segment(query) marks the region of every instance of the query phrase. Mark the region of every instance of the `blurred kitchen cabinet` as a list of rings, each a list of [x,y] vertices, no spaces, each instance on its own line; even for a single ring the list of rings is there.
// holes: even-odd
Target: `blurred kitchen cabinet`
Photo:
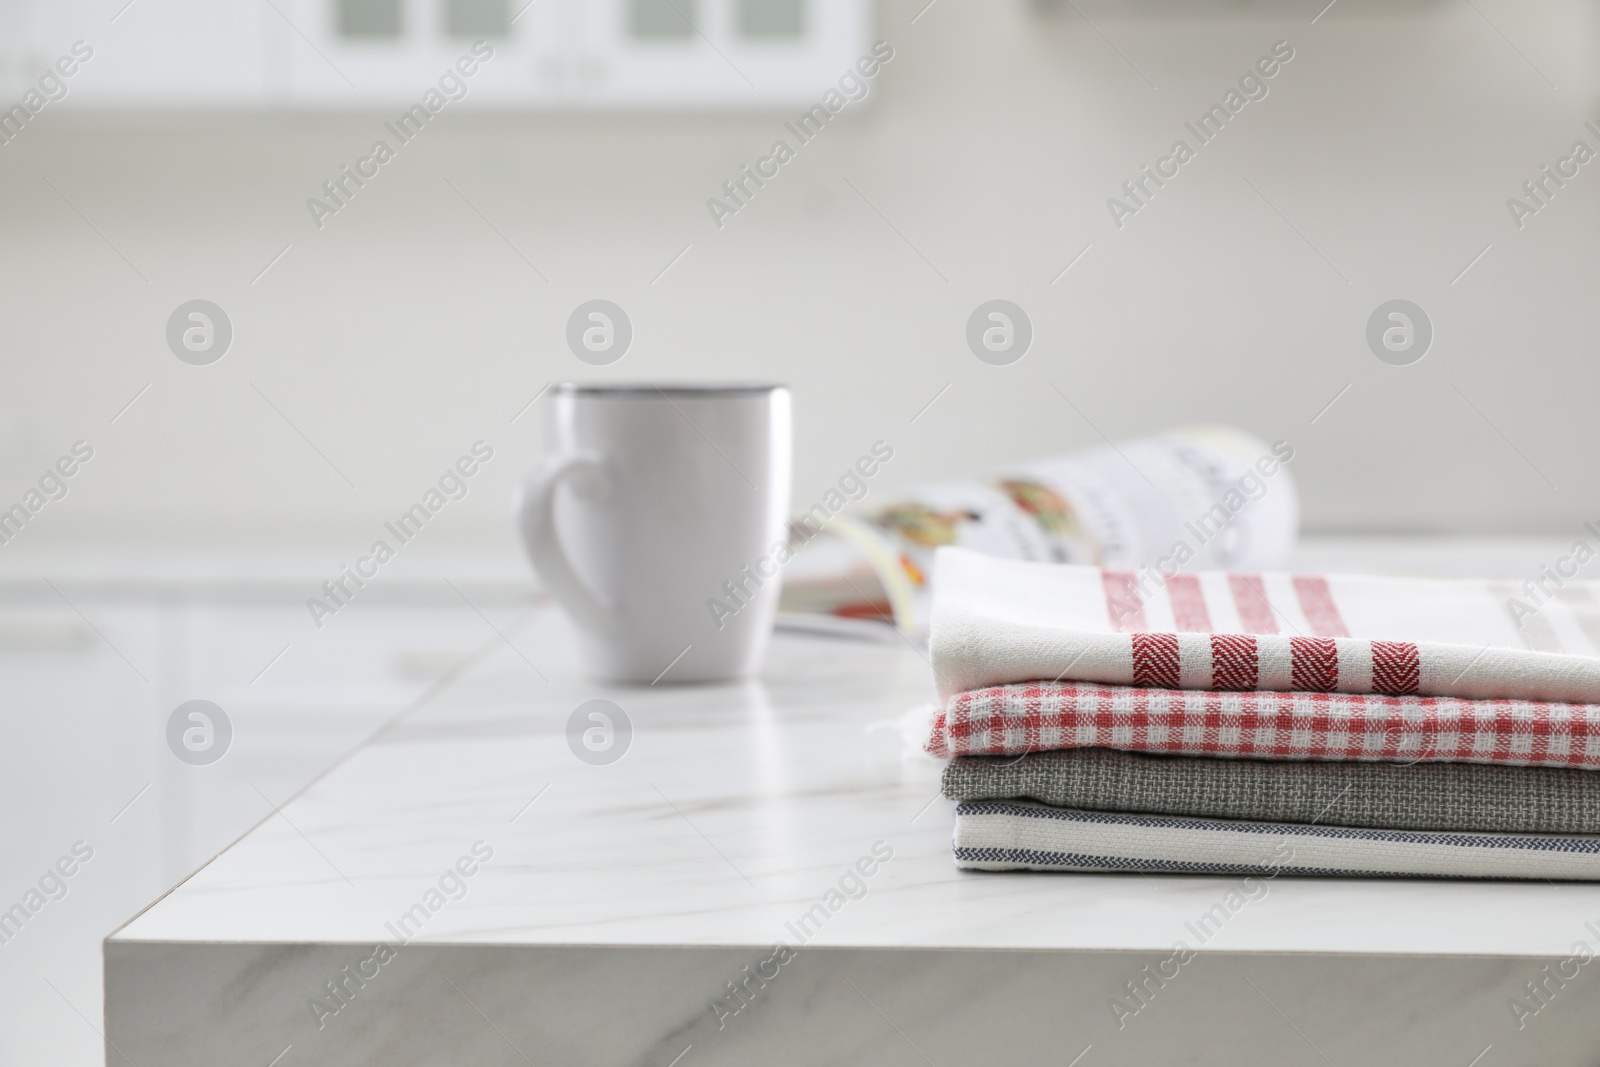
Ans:
[[[80,40],[94,54],[61,84],[77,107],[178,109],[292,107],[334,109],[407,108],[431,92],[450,105],[536,108],[741,109],[814,104],[869,47],[870,9],[867,0],[262,0],[248,4],[198,0],[0,0],[0,107],[11,108]]]
[[[0,872],[21,877],[78,838],[119,842],[132,866],[120,875],[133,897],[147,901],[215,854],[425,692],[450,666],[497,636],[481,615],[464,604],[394,603],[347,610],[316,630],[303,603],[255,598],[240,603],[192,595],[104,596],[65,585],[59,594],[47,589],[8,593],[0,603],[0,806],[33,816],[0,828]],[[216,762],[193,765],[176,758],[169,744],[169,720],[180,704],[200,698],[221,707],[232,730],[227,750]],[[492,615],[507,615],[502,605],[484,608]]]

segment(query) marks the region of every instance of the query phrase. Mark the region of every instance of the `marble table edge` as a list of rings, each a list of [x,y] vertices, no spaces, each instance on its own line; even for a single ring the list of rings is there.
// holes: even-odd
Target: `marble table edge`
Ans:
[[[282,808],[294,802],[406,720],[422,710],[487,658],[506,637],[498,634],[494,639],[487,639],[452,668],[428,685],[424,691],[402,706],[283,801],[272,805],[273,810],[241,831],[233,839],[123,921],[102,940],[106,944],[116,941],[132,943],[133,939],[120,938],[124,931],[186,885],[214,862],[243,842],[272,819],[279,816]],[[531,612],[506,627],[513,632],[528,624]],[[252,942],[222,942],[247,944]]]

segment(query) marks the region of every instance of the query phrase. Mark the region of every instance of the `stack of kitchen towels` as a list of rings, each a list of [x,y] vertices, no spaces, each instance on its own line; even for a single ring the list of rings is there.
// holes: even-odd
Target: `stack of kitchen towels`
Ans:
[[[1600,589],[1571,580],[1554,589],[1477,581],[1203,573],[1172,576],[1003,560],[960,549],[940,550],[930,643],[939,700],[926,748],[945,759],[944,794],[957,801],[954,853],[965,868],[1375,876],[1431,876],[1600,880]]]

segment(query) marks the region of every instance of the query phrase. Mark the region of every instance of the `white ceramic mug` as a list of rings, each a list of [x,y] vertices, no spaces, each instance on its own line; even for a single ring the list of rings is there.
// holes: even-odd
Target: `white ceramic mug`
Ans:
[[[576,624],[583,661],[592,676],[629,683],[722,681],[750,676],[758,670],[776,611],[779,578],[752,570],[785,539],[791,482],[792,428],[790,393],[778,385],[621,385],[564,383],[551,389],[548,457],[524,473],[515,503],[525,547],[542,581]]]

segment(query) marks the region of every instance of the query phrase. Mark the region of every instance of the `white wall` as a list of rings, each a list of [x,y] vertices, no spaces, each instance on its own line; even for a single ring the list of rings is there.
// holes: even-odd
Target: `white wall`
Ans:
[[[883,5],[877,30],[897,51],[866,105],[848,111],[719,232],[704,206],[721,182],[782,134],[782,116],[494,116],[446,112],[341,214],[315,230],[303,202],[376,136],[381,115],[103,116],[56,104],[1,152],[0,502],[9,503],[77,438],[92,441],[97,456],[5,552],[127,540],[250,548],[299,542],[348,556],[479,437],[499,456],[441,526],[440,540],[510,542],[506,503],[513,472],[536,452],[538,408],[509,420],[550,380],[773,377],[794,385],[798,420],[797,500],[806,500],[877,437],[896,444],[893,483],[958,474],[1100,440],[1051,383],[1113,438],[1193,420],[1222,420],[1293,441],[1308,530],[1565,532],[1600,514],[1593,323],[1600,163],[1591,165],[1519,233],[1504,204],[1523,181],[1591,133],[1600,32],[1588,0],[1486,0],[1399,5],[1342,0],[1312,25],[1321,1],[1230,6],[1081,3],[1041,14],[1023,3],[941,0],[911,25],[924,0]],[[1115,229],[1105,201],[1280,38],[1292,41],[1297,57],[1145,210]],[[623,304],[636,325],[633,351],[608,369],[579,364],[561,340],[568,312],[597,295]],[[1010,368],[981,365],[962,340],[967,314],[991,296],[1017,300],[1036,324],[1034,351]],[[1437,326],[1433,351],[1414,367],[1381,365],[1363,342],[1367,314],[1394,296],[1421,303]],[[162,330],[174,306],[197,296],[221,303],[237,331],[230,354],[212,367],[188,367],[167,352]],[[353,489],[264,401],[263,393],[358,487]],[[547,282],[450,188],[446,179],[474,202]],[[955,386],[912,426],[910,419],[948,382]],[[110,419],[148,382],[152,388],[112,425]]]

